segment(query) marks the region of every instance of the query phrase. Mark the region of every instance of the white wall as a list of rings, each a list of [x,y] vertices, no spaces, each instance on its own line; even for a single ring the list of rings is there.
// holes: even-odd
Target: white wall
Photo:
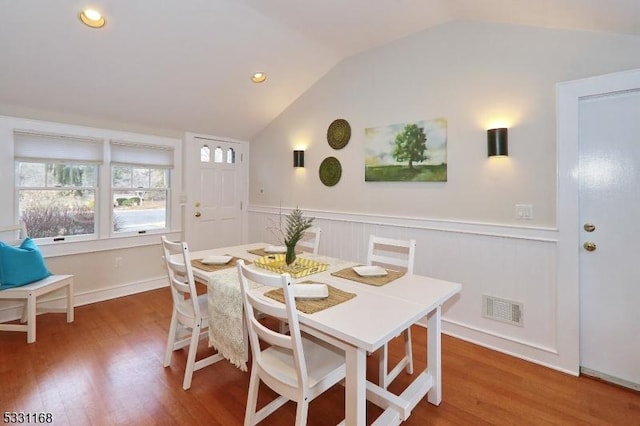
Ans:
[[[506,224],[515,224],[515,204],[533,204],[534,220],[525,224],[536,226],[556,226],[555,83],[613,71],[634,68],[640,66],[640,37],[587,32],[549,30],[505,25],[457,22],[441,26],[344,60],[301,97],[252,142],[252,157],[250,201],[262,205],[284,205],[352,212],[364,212]],[[448,183],[364,183],[364,128],[434,118],[448,118]],[[487,160],[486,131],[496,119],[509,121],[510,155],[507,161]],[[337,151],[330,148],[326,139],[327,126],[336,118],[344,118],[351,124],[352,136],[348,146]],[[326,188],[318,179],[318,167],[326,156],[336,156],[343,164],[342,180],[334,187]],[[292,169],[292,150],[300,145],[306,147],[304,171]]]
[[[268,239],[263,227],[278,213],[278,206],[299,207],[317,218],[323,229],[322,253],[363,261],[368,233],[417,239],[417,272],[463,283],[462,294],[444,308],[444,332],[574,374],[578,372],[578,301],[563,289],[572,283],[558,282],[557,177],[555,107],[557,82],[640,67],[640,37],[590,32],[549,30],[498,24],[456,22],[450,23],[344,60],[275,120],[252,142],[250,240]],[[440,117],[448,118],[448,183],[364,183],[364,128],[429,119]],[[524,327],[517,327],[481,317],[482,293],[524,303]],[[486,158],[486,131],[496,119],[509,122],[510,158],[497,160]],[[327,126],[337,117],[349,120],[353,136],[345,148],[335,152],[326,142]],[[326,156],[336,156],[343,165],[342,180],[332,188],[324,187],[318,177],[318,166]],[[515,204],[533,204],[534,219],[520,222],[515,217]],[[291,150],[305,147],[305,170],[293,169]]]

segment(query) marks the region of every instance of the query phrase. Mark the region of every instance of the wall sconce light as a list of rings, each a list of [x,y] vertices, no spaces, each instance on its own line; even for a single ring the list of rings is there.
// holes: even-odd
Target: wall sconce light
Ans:
[[[508,156],[508,128],[496,128],[487,130],[487,148],[489,157],[498,156]]]
[[[304,150],[294,150],[293,153],[293,167],[304,167]]]

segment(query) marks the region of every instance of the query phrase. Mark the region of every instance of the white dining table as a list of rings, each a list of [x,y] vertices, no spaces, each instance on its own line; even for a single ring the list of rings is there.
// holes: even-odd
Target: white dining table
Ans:
[[[346,358],[345,401],[345,419],[342,424],[359,426],[367,424],[366,405],[367,399],[385,410],[373,424],[378,425],[399,424],[407,419],[416,405],[426,396],[430,404],[439,405],[442,399],[441,336],[441,306],[461,290],[461,284],[409,273],[383,286],[373,286],[330,275],[332,273],[358,263],[305,253],[298,256],[329,264],[327,271],[300,278],[299,281],[310,280],[328,284],[344,291],[355,293],[356,297],[342,303],[312,314],[299,313],[299,319],[302,330],[327,341],[344,350]],[[398,396],[366,380],[366,362],[367,352],[373,352],[424,317],[427,317],[427,365],[424,371],[418,372],[410,385]],[[229,255],[253,262],[260,257],[247,251],[267,247],[267,243],[254,243],[244,245],[191,252],[191,259],[199,259],[212,255]],[[206,283],[211,291],[211,287],[216,285],[216,276],[220,271],[211,272],[194,267],[194,274],[197,279]],[[238,303],[241,303],[240,289],[238,280]],[[253,291],[265,291],[268,289],[256,289]]]

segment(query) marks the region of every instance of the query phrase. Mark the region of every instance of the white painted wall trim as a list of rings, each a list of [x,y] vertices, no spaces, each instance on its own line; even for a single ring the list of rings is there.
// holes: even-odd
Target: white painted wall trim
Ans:
[[[116,237],[107,239],[86,241],[82,241],[66,242],[60,245],[53,244],[42,246],[40,248],[45,258],[64,256],[82,253],[92,253],[131,248],[132,247],[154,246],[159,244],[161,236],[165,235],[171,240],[176,241],[182,239],[182,232],[178,230],[168,232],[159,232],[149,233],[145,235]]]
[[[463,291],[443,306],[443,332],[462,339],[505,353],[562,371],[576,374],[565,358],[564,345],[559,336],[565,335],[565,325],[561,322],[563,306],[559,301],[556,260],[557,256],[557,229],[465,222],[461,221],[340,212],[308,209],[300,206],[305,215],[316,218],[316,223],[323,228],[320,253],[361,262],[365,261],[368,236],[374,234],[403,239],[412,238],[417,240],[416,273],[461,283]],[[523,303],[525,321],[522,327],[487,319],[482,314],[482,295],[490,295]],[[250,205],[250,241],[272,242],[273,235],[265,228],[278,219],[278,214],[288,215],[290,208]]]
[[[399,227],[478,235],[493,236],[551,242],[557,242],[557,228],[506,225],[463,221],[408,217],[389,215],[370,214],[308,209],[303,209],[305,216],[329,220]],[[277,207],[256,205],[251,204],[248,209],[249,213],[257,213],[273,215],[278,215],[281,209]],[[282,214],[286,216],[294,207],[282,207]]]

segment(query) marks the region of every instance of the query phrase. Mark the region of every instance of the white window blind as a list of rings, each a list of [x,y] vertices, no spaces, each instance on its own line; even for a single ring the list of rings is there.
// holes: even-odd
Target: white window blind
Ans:
[[[138,144],[128,142],[116,141],[111,141],[111,161],[112,165],[119,165],[142,166],[160,168],[167,168],[169,169],[174,167],[174,147]]]
[[[25,161],[33,160],[51,162],[59,161],[63,162],[67,161],[102,164],[103,160],[103,139],[89,138],[67,135],[38,133],[29,131],[18,130],[14,130],[14,156],[16,160]]]

